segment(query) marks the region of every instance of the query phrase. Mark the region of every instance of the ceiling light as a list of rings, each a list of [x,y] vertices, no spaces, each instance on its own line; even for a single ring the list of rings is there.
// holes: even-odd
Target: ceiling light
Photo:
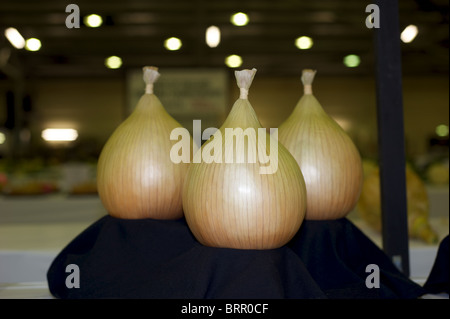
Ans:
[[[231,23],[237,26],[245,26],[249,21],[248,15],[244,13],[240,12],[236,13],[231,16]]]
[[[175,37],[172,37],[165,40],[164,45],[167,50],[173,51],[178,50],[181,48],[182,44],[181,40]]]
[[[25,47],[28,51],[36,51],[40,50],[41,46],[41,42],[39,39],[35,38],[30,38],[26,40]]]
[[[350,67],[357,67],[360,63],[360,57],[357,55],[352,54],[344,57],[343,62],[345,66]]]
[[[24,48],[25,44],[25,40],[22,35],[21,35],[17,29],[11,27],[7,29],[6,29],[4,33],[6,37],[9,41],[15,48],[20,49]]]
[[[206,36],[206,42],[209,47],[213,48],[218,46],[220,42],[221,35],[220,30],[217,26],[211,26],[207,28],[205,38]]]
[[[298,38],[297,38],[295,42],[296,47],[300,49],[309,49],[312,47],[313,43],[313,42],[312,38],[306,36],[302,36]]]
[[[51,142],[55,142],[72,141],[76,140],[78,136],[78,134],[77,130],[73,129],[52,128],[48,128],[43,130],[41,135],[44,140]]]
[[[447,125],[443,124],[439,125],[438,125],[435,130],[436,134],[440,137],[444,137],[449,135],[449,127]]]
[[[242,58],[238,55],[231,55],[227,57],[226,56],[225,63],[226,65],[231,68],[235,68],[241,66],[243,61],[242,62]]]
[[[401,39],[404,43],[408,43],[412,42],[417,35],[418,34],[418,30],[417,26],[413,25],[409,25],[403,30],[400,37]]]
[[[92,14],[87,16],[84,18],[84,24],[89,27],[94,28],[101,26],[103,22],[102,17],[96,14]]]
[[[106,57],[105,64],[106,66],[111,69],[116,69],[120,68],[122,64],[122,60],[120,57],[116,56],[111,56],[107,58]]]

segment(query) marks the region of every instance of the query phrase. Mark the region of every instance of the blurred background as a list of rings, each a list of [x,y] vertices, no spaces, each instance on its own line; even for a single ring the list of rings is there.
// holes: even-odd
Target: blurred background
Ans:
[[[202,129],[220,126],[239,95],[234,76],[234,69],[257,68],[257,73],[250,91],[249,99],[264,128],[277,127],[288,117],[303,93],[300,77],[303,69],[312,68],[318,70],[313,86],[314,93],[324,108],[351,136],[365,161],[376,163],[378,155],[375,66],[374,31],[366,26],[366,7],[372,1],[354,0],[326,0],[316,1],[294,0],[250,0],[242,1],[170,0],[162,1],[140,0],[119,1],[1,0],[0,8],[0,188],[2,195],[0,207],[4,246],[8,246],[6,236],[15,231],[10,226],[18,219],[13,200],[20,201],[22,211],[33,210],[34,202],[24,202],[24,195],[44,195],[47,201],[55,201],[52,194],[67,201],[60,208],[80,204],[86,197],[75,203],[75,195],[96,196],[95,167],[101,149],[116,127],[130,114],[144,90],[142,67],[148,65],[158,66],[161,77],[155,85],[155,92],[169,112],[191,131],[193,119],[202,119]],[[449,42],[449,3],[445,0],[399,0],[399,10],[403,84],[403,101],[406,155],[408,162],[426,185],[440,224],[448,229]],[[54,213],[48,220],[62,222],[82,217],[53,209]],[[105,213],[96,201],[98,214],[85,220],[85,225]],[[61,244],[80,231],[76,227]],[[31,220],[38,223],[43,221],[34,215]]]
[[[364,157],[377,158],[377,132],[375,82],[374,29],[367,28],[365,21],[369,13],[366,8],[370,1],[353,0],[305,1],[296,0],[272,1],[146,1],[77,1],[75,8],[63,1],[5,1],[0,4],[0,156],[0,171],[4,172],[18,166],[22,169],[35,170],[45,165],[77,161],[94,163],[108,137],[132,110],[144,89],[141,68],[146,65],[156,65],[162,75],[155,89],[168,111],[190,130],[194,119],[202,119],[203,128],[221,125],[238,94],[232,69],[257,68],[257,75],[250,94],[250,100],[263,126],[276,127],[286,119],[303,93],[300,79],[302,68],[312,68],[318,70],[313,91],[325,109],[351,136]],[[448,156],[448,61],[448,0],[399,0],[400,27],[404,38],[401,43],[404,97],[405,140],[408,159],[418,165],[422,174],[431,162]],[[66,138],[57,131],[47,139],[41,134],[48,129],[71,129],[67,142],[50,140]],[[16,33],[19,38],[16,45],[7,37]],[[2,175],[0,185],[5,184],[6,176]]]

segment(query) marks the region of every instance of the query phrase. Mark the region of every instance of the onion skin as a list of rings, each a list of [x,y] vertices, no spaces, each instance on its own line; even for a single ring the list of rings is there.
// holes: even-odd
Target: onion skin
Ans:
[[[202,147],[194,156],[194,161],[189,168],[183,189],[183,204],[186,220],[191,230],[199,242],[207,246],[240,249],[273,249],[283,246],[296,234],[304,219],[306,206],[306,188],[300,168],[293,157],[282,145],[278,143],[278,169],[272,174],[260,174],[260,167],[266,167],[268,163],[261,163],[257,158],[256,163],[251,163],[247,160],[243,163],[237,163],[235,153],[233,163],[225,163],[225,154],[236,144],[225,139],[221,139],[219,134],[225,138],[225,128],[252,128],[256,130],[262,128],[252,107],[248,100],[240,98],[235,103],[222,127]],[[221,143],[222,159],[219,163],[215,162],[208,163],[204,162],[196,163],[196,159],[208,145],[215,145],[211,143]],[[245,149],[246,154],[249,147],[254,146],[258,143],[258,148],[262,148],[261,141],[254,137],[249,139]],[[265,144],[269,150],[269,143],[277,143],[275,139],[265,132]]]
[[[312,93],[311,88],[307,92],[305,84],[305,93],[298,102],[292,113],[285,122],[280,125],[278,130],[279,140],[291,153],[299,164],[305,180],[307,192],[306,220],[332,220],[345,217],[357,204],[362,189],[363,173],[361,157],[358,150],[348,135],[324,110]]]
[[[97,185],[100,198],[105,208],[111,216],[126,219],[139,219],[143,218],[164,219],[177,219],[183,217],[182,200],[182,187],[189,164],[182,162],[178,164],[173,163],[170,157],[170,150],[177,141],[170,140],[170,134],[173,129],[182,126],[167,113],[157,96],[147,93],[142,96],[133,112],[113,133],[105,145],[99,157],[97,173]]]

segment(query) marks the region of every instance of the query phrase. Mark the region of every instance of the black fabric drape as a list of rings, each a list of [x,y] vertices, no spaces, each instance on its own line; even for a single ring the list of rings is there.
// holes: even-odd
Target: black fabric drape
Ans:
[[[450,268],[450,259],[449,238],[448,234],[441,242],[438,249],[437,255],[430,273],[428,278],[424,285],[424,287],[429,293],[433,294],[437,294],[444,293],[449,294],[450,282],[449,278]]]
[[[388,257],[355,226],[346,218],[330,221],[304,221],[298,233],[288,244],[278,249],[264,250],[245,250],[207,247],[198,243],[190,231],[184,218],[173,221],[165,221],[148,219],[126,220],[104,216],[81,233],[60,252],[51,265],[47,273],[48,284],[51,292],[55,297],[64,299],[89,298],[132,298],[183,299],[275,299],[284,298],[288,299],[399,298],[414,299],[426,293],[424,289],[404,276],[391,262]],[[380,271],[380,288],[367,288],[366,283],[366,267],[369,263],[377,265]],[[71,274],[65,270],[70,263],[79,267],[80,288],[70,288],[66,287],[66,278]]]

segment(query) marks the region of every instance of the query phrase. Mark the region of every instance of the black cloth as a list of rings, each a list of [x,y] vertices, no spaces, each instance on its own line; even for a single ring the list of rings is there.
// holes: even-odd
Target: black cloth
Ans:
[[[424,285],[424,287],[429,293],[434,294],[446,293],[449,294],[450,282],[449,278],[450,268],[450,259],[449,238],[448,234],[440,243],[438,250],[437,255],[430,273],[428,278]]]
[[[386,298],[415,298],[424,294],[424,290],[399,271],[386,254],[352,223],[346,218],[336,220],[322,221],[305,221],[301,229],[289,244],[288,244],[306,265],[310,274],[328,297],[332,299],[353,298],[357,299]],[[376,265],[379,269],[379,278],[380,288],[366,288],[366,278],[373,272],[365,270],[368,265]]]
[[[422,287],[411,281],[395,268],[388,257],[355,226],[346,218],[330,221],[304,221],[298,233],[288,244],[278,249],[264,250],[245,250],[207,247],[200,244],[191,233],[184,218],[173,221],[165,221],[148,219],[127,220],[104,216],[81,233],[61,251],[50,266],[47,276],[50,291],[55,297],[64,299],[89,298],[126,298],[189,299],[272,299],[287,298],[291,299],[394,298],[414,299],[426,293]],[[380,270],[380,288],[367,288],[366,279],[369,274],[365,272],[367,264],[376,264]],[[72,273],[65,268],[73,263],[79,267],[79,288],[67,288],[66,279]]]

